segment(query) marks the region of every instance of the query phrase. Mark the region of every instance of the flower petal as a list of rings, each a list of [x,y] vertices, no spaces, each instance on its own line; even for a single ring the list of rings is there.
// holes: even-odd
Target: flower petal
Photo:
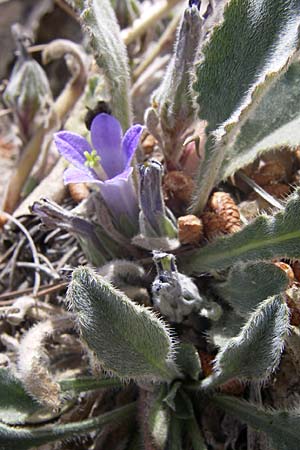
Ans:
[[[128,129],[124,136],[122,144],[122,150],[123,156],[125,159],[125,168],[129,167],[132,159],[137,147],[142,133],[144,128],[140,125],[134,125]]]
[[[115,218],[119,220],[121,215],[125,216],[131,222],[134,227],[137,227],[138,221],[138,212],[139,214],[137,196],[134,188],[131,176],[133,169],[131,166],[130,168],[113,178],[105,181],[101,185],[101,193],[104,200]]]
[[[99,181],[97,177],[87,170],[83,170],[76,168],[69,168],[65,170],[64,175],[64,184],[75,183],[82,183],[86,182],[93,183],[97,183],[99,184],[103,182]]]
[[[54,141],[56,145],[57,149],[62,156],[77,167],[80,168],[85,164],[86,159],[83,153],[86,151],[91,152],[92,150],[90,145],[87,140],[78,134],[66,131],[62,131],[54,134]]]
[[[93,145],[101,159],[100,163],[108,177],[111,178],[122,172],[124,170],[126,162],[122,154],[122,130],[120,124],[117,119],[110,115],[105,113],[101,113],[94,118],[91,127],[91,140]]]

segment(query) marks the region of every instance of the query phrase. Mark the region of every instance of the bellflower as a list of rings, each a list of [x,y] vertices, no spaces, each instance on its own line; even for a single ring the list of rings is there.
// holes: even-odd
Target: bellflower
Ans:
[[[56,133],[54,139],[59,153],[75,166],[67,169],[64,174],[64,184],[87,182],[99,185],[102,197],[116,220],[120,222],[121,217],[126,218],[134,227],[138,220],[138,202],[131,175],[133,170],[131,163],[143,129],[142,125],[135,125],[129,128],[123,137],[121,126],[117,119],[107,113],[100,113],[93,119],[91,126],[91,145],[85,138],[73,132],[63,131]]]

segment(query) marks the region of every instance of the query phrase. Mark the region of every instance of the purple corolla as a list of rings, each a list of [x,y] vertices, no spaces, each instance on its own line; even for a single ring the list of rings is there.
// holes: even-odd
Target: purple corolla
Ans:
[[[85,182],[98,184],[103,198],[114,217],[119,223],[121,216],[135,226],[138,220],[138,202],[131,175],[133,170],[130,165],[136,149],[143,129],[142,125],[135,125],[128,129],[123,137],[120,124],[117,119],[106,113],[96,115],[91,125],[91,145],[85,138],[73,132],[63,131],[56,133],[54,139],[59,153],[75,166],[67,169],[64,174],[64,184]]]

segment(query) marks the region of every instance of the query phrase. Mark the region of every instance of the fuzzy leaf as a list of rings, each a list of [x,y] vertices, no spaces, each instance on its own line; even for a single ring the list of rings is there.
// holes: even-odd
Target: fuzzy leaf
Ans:
[[[164,449],[167,440],[169,423],[170,419],[170,415],[167,406],[164,401],[166,393],[167,386],[164,384],[159,387],[158,394],[150,408],[148,422],[149,429],[153,440],[158,449]]]
[[[212,322],[210,329],[207,332],[208,341],[215,346],[219,348],[224,348],[230,339],[239,334],[242,327],[245,322],[245,320],[233,310],[230,308],[224,308],[223,313],[219,320],[215,322]]]
[[[299,410],[293,410],[289,411],[281,410],[268,410],[262,409],[255,405],[251,404],[246,401],[231,397],[220,395],[215,395],[213,398],[213,402],[228,413],[233,415],[243,422],[248,424],[257,430],[265,432],[271,440],[274,450],[299,450],[300,434],[300,415]]]
[[[201,370],[201,364],[199,356],[197,350],[193,344],[189,343],[180,343],[177,350],[176,355],[176,363],[177,365],[185,375],[195,380],[198,380]]]
[[[43,407],[40,405],[29,396],[23,387],[22,382],[6,369],[2,368],[0,370],[0,389],[1,393],[0,400],[0,420],[8,424],[21,424],[25,423],[29,416]]]
[[[300,0],[263,0],[259,2],[252,0],[231,0],[225,9],[223,23],[216,27],[211,38],[203,50],[203,57],[197,69],[197,80],[193,88],[199,93],[198,102],[200,106],[200,118],[208,121],[207,132],[209,136],[207,142],[204,160],[201,166],[198,178],[199,182],[194,204],[194,211],[198,212],[202,210],[213,187],[220,179],[220,170],[228,150],[233,144],[241,127],[250,115],[254,114],[261,100],[284,72],[296,56],[298,48],[298,27],[300,23]]]
[[[227,150],[224,161],[221,168],[220,178],[225,179],[241,168],[249,164],[261,154],[266,151],[275,149],[284,146],[295,146],[300,144],[300,64],[297,59],[271,88],[263,98],[261,102],[242,127],[234,146],[230,146]]]
[[[92,350],[103,365],[104,369],[113,373],[122,378],[129,378],[146,381],[155,380],[171,380],[179,374],[173,361],[173,343],[167,328],[150,310],[133,302],[124,294],[116,289],[102,277],[95,274],[91,269],[82,267],[74,270],[72,280],[68,290],[68,301],[77,315],[78,325],[83,338],[90,350]]]
[[[65,379],[58,382],[60,386],[62,392],[72,391],[73,392],[86,392],[92,390],[104,389],[115,388],[120,388],[124,385],[122,383],[119,379],[113,378],[101,378],[85,377],[81,377],[83,378]]]
[[[217,239],[212,243],[188,256],[182,258],[184,272],[191,274],[197,274],[205,271],[218,270],[226,268],[238,263],[285,257],[290,258],[296,258],[300,257],[300,230],[299,226],[300,206],[300,191],[298,188],[289,199],[284,210],[273,216],[261,215],[239,232],[227,237],[222,237]]]
[[[213,288],[221,298],[227,301],[240,316],[245,317],[256,308],[259,303],[269,297],[281,293],[287,289],[289,282],[288,277],[284,271],[272,263],[261,262],[261,263],[240,264],[233,267],[230,271],[226,282],[214,283]]]
[[[275,370],[279,363],[282,350],[289,328],[289,315],[288,308],[282,296],[278,295],[270,298],[261,303],[250,317],[237,336],[229,340],[225,346],[218,354],[215,360],[214,373],[205,379],[202,383],[202,387],[206,388],[215,386],[223,383],[232,378],[248,379],[263,381]]]
[[[202,434],[200,430],[197,422],[195,418],[195,416],[192,417],[185,422],[188,434],[191,441],[193,450],[207,450]]]
[[[88,419],[78,422],[74,422],[66,424],[37,427],[13,427],[2,424],[0,424],[0,450],[27,450],[31,448],[40,446],[47,443],[70,438],[77,438],[78,436],[85,435],[92,431],[97,430],[98,432],[100,427],[108,423],[119,421],[123,419],[126,419],[135,413],[135,402],[127,405],[99,416]]]
[[[183,434],[183,421],[180,419],[174,414],[171,415],[171,420],[169,430],[168,440],[168,444],[167,446],[168,450],[183,450],[182,440]]]
[[[119,120],[122,125],[123,131],[127,130],[130,126],[132,122],[132,114],[129,94],[130,86],[128,59],[126,48],[120,34],[120,29],[113,9],[109,0],[86,0],[82,12],[81,17],[83,28],[89,36],[91,45],[94,51],[97,63],[101,69],[103,69],[110,87],[111,99],[110,105],[114,116]]]

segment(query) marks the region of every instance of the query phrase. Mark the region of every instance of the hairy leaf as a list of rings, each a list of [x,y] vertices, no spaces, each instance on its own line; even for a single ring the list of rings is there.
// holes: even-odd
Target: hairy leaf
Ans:
[[[193,450],[206,450],[207,448],[204,442],[204,440],[201,432],[198,425],[197,421],[194,416],[193,417],[185,421],[186,426],[189,437],[191,441]]]
[[[220,297],[228,302],[237,313],[243,317],[247,317],[248,314],[255,309],[260,302],[271,296],[281,293],[287,289],[289,281],[288,277],[284,271],[272,263],[260,262],[258,263],[240,264],[233,267],[230,271],[228,277],[225,282],[217,283],[213,284],[213,289],[217,292]]]
[[[275,370],[279,363],[282,350],[289,328],[289,313],[288,308],[282,296],[278,295],[270,298],[261,303],[237,336],[229,340],[225,346],[218,354],[215,360],[214,373],[205,379],[202,383],[202,387],[206,388],[215,386],[223,383],[232,378],[238,378],[248,380],[256,380],[263,381]]]
[[[164,449],[167,440],[169,423],[170,421],[170,415],[167,406],[164,401],[166,393],[167,387],[165,384],[162,384],[157,391],[157,394],[155,399],[149,410],[148,426],[153,440],[158,449]]]
[[[81,377],[83,378],[64,379],[58,382],[60,386],[62,392],[72,391],[73,392],[84,392],[92,390],[104,389],[113,388],[121,388],[123,384],[119,379],[113,378],[101,378],[85,377]]]
[[[73,438],[83,435],[95,430],[99,431],[100,427],[108,423],[126,419],[135,413],[135,402],[127,405],[99,416],[88,419],[78,422],[73,422],[68,424],[54,425],[39,427],[13,427],[2,424],[0,424],[0,450],[27,450],[31,448],[40,446],[44,444],[58,440]]]
[[[285,145],[292,146],[299,145],[300,141],[300,64],[298,59],[289,68],[270,89],[263,98],[261,102],[242,127],[240,132],[234,145],[228,148],[221,168],[220,179],[224,179],[231,175],[239,169],[250,163],[265,151],[276,149]]]
[[[212,322],[211,326],[207,333],[208,340],[215,346],[223,349],[230,339],[239,334],[240,331],[245,322],[245,320],[233,310],[230,308],[223,308],[223,313],[219,320],[215,322]]]
[[[33,400],[23,387],[22,382],[6,369],[0,367],[0,389],[1,393],[0,398],[0,420],[8,424],[23,424],[30,415],[43,407]]]
[[[228,413],[234,415],[243,422],[248,424],[254,428],[264,432],[268,435],[271,440],[273,448],[277,450],[299,450],[300,434],[300,415],[299,410],[293,410],[289,411],[283,410],[266,410],[261,408],[246,401],[231,397],[220,395],[215,395],[213,398],[213,402]]]
[[[280,76],[287,70],[298,50],[298,27],[300,23],[300,0],[262,0],[258,2],[253,0],[231,0],[225,9],[223,23],[215,28],[211,38],[203,50],[203,57],[197,69],[197,80],[194,87],[198,94],[198,102],[200,106],[200,118],[208,122],[207,130],[208,136],[204,160],[201,166],[198,178],[199,182],[194,204],[194,211],[198,212],[202,210],[213,187],[220,179],[220,170],[228,150],[233,144],[241,127],[252,113],[253,114],[262,99]]]
[[[189,343],[180,343],[177,350],[175,358],[176,358],[176,364],[180,369],[182,373],[195,380],[198,380],[201,370],[201,364],[199,356],[197,350],[193,344]]]
[[[95,274],[91,269],[82,267],[74,270],[72,281],[68,290],[68,300],[76,314],[80,331],[84,340],[102,364],[105,369],[123,378],[129,378],[137,380],[171,380],[179,374],[173,361],[173,343],[167,328],[150,310],[133,302],[124,294],[116,289],[102,277]]]
[[[296,258],[300,257],[300,230],[299,226],[300,204],[300,191],[298,188],[289,199],[284,210],[273,216],[261,215],[239,232],[227,237],[222,237],[217,239],[212,243],[201,249],[183,258],[182,261],[184,272],[191,274],[197,274],[206,271],[223,269],[238,263],[272,259],[281,257]]]
[[[168,440],[168,444],[167,446],[168,450],[182,450],[183,448],[182,444],[183,432],[183,421],[181,420],[173,413],[171,416],[171,420],[169,430]]]
[[[132,120],[132,114],[129,94],[130,84],[128,60],[126,48],[121,37],[119,26],[112,7],[109,0],[86,0],[82,12],[81,17],[83,28],[89,36],[91,45],[94,51],[96,60],[100,68],[103,69],[110,86],[111,101],[110,104],[113,114],[120,122],[124,131],[130,127]]]

